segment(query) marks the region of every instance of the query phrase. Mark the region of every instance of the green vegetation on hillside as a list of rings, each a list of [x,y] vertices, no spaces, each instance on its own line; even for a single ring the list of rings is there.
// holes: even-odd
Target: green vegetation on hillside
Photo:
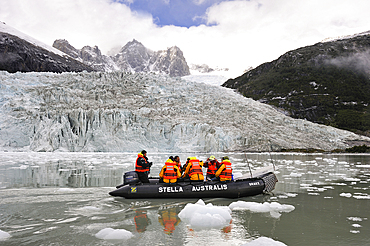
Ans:
[[[365,36],[325,43],[319,43],[315,45],[301,48],[287,53],[272,62],[263,64],[235,79],[226,81],[223,86],[236,89],[245,96],[249,97],[285,110],[294,118],[306,119],[313,122],[329,125],[355,132],[359,134],[370,135],[370,66],[367,62],[367,58],[370,54],[370,36]]]

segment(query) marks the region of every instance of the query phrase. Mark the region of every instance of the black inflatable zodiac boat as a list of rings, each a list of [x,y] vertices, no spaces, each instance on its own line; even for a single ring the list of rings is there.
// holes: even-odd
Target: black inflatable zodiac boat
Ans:
[[[134,171],[124,173],[124,183],[116,187],[117,189],[108,193],[113,196],[118,196],[130,199],[147,198],[237,198],[256,195],[271,192],[275,187],[277,179],[274,173],[272,172],[263,173],[253,178],[240,178],[234,181],[227,182],[213,181],[202,181],[180,182],[171,184],[165,183],[159,183],[159,178],[150,178],[150,183],[143,184],[139,180],[136,172]]]

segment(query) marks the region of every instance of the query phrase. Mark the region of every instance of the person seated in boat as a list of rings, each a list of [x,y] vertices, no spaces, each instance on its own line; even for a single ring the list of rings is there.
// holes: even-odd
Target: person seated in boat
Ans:
[[[137,172],[139,180],[143,183],[150,183],[148,177],[148,176],[150,172],[150,167],[152,166],[152,162],[148,162],[147,153],[145,150],[142,150],[138,155],[135,165],[135,171]]]
[[[206,179],[208,180],[212,180],[210,179],[217,177],[215,176],[216,172],[220,166],[221,165],[215,157],[214,155],[211,155],[206,161],[203,166],[207,168]]]
[[[187,158],[189,159],[186,166],[186,169],[182,177],[184,181],[204,181],[204,178],[202,168],[203,163],[198,159],[195,157],[191,157]]]
[[[181,174],[177,165],[170,157],[165,163],[165,164],[159,174],[160,179],[160,183],[164,182],[165,183],[176,183],[178,178],[182,177],[181,176]]]
[[[180,156],[179,158],[179,156],[175,156],[174,159],[174,163],[175,161],[181,173],[182,166],[181,168]]]
[[[190,157],[188,157],[186,163],[182,166],[181,171],[181,172],[183,175],[189,163]]]
[[[227,182],[232,180],[232,170],[231,163],[228,157],[226,156],[221,158],[223,159],[222,160],[221,165],[216,172],[215,175],[218,180],[223,182]]]

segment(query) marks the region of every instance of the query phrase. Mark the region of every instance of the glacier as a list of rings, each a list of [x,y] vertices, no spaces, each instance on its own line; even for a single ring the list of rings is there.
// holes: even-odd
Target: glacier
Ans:
[[[370,141],[367,137],[357,135],[351,132],[288,117],[272,107],[244,97],[230,89],[215,85],[164,75],[149,73],[104,72],[60,73],[10,73],[0,70],[0,151],[27,151],[116,152],[137,152],[143,149],[154,152],[215,152],[238,151],[273,151],[282,149],[309,148],[328,150],[347,148],[351,141]]]

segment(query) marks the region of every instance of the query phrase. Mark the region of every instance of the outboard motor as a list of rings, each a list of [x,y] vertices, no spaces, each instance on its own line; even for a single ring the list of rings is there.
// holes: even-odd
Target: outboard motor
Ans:
[[[136,171],[130,171],[125,173],[124,173],[123,177],[124,183],[123,185],[131,184],[135,184],[139,182],[139,180],[138,175]]]

